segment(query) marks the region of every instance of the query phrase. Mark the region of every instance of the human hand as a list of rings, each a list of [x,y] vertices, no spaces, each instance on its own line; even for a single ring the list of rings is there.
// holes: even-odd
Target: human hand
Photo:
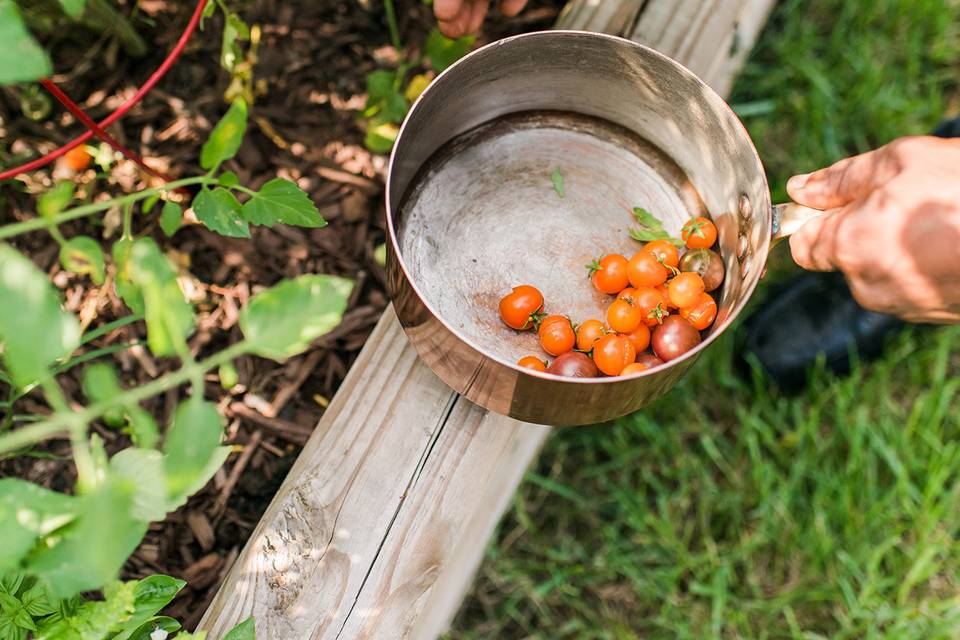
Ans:
[[[789,239],[795,263],[813,271],[842,270],[857,301],[866,308],[917,322],[960,323],[960,140],[929,137],[901,138],[879,149],[837,162],[828,168],[789,179],[786,190],[797,203],[827,211],[820,217],[809,221]]]
[[[440,31],[449,38],[456,38],[466,35],[474,34],[478,32],[489,7],[490,0],[434,0],[434,11]],[[509,17],[517,15],[526,5],[527,0],[500,0],[500,10],[503,15]]]

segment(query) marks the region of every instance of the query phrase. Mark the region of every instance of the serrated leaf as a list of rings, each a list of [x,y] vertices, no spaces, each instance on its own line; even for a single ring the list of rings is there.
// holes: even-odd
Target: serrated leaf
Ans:
[[[135,628],[126,629],[115,636],[110,640],[153,640],[152,635],[155,631],[160,630],[164,631],[170,634],[179,630],[181,627],[180,623],[176,620],[167,616],[155,616],[144,622]]]
[[[243,205],[241,213],[244,219],[253,224],[271,226],[277,223],[313,228],[322,227],[326,225],[318,210],[306,193],[293,182],[280,178],[276,178],[268,182]]]
[[[162,230],[167,237],[173,236],[181,226],[182,222],[182,211],[180,206],[176,203],[169,200],[165,202],[161,212],[160,221],[160,226]]]
[[[71,181],[63,180],[58,182],[50,189],[39,196],[37,205],[38,211],[42,217],[51,218],[67,207],[73,198],[75,191],[75,184]]]
[[[176,274],[169,262],[152,239],[144,237],[134,242],[130,254],[130,273],[132,282],[138,287],[143,297],[144,315],[147,326],[147,342],[152,353],[160,357],[174,355],[192,331],[194,319],[191,305],[186,301],[177,281]]]
[[[255,623],[253,617],[249,617],[229,631],[224,637],[223,640],[256,640],[255,633]]]
[[[89,275],[92,281],[98,285],[103,284],[105,273],[105,260],[101,247],[93,238],[86,236],[77,236],[67,240],[61,245],[60,254],[60,261],[63,267],[69,271],[82,275]]]
[[[554,189],[557,194],[561,199],[565,197],[564,184],[564,179],[559,169],[555,169],[551,175],[551,179]]]
[[[474,36],[463,37],[453,40],[444,36],[438,29],[434,28],[430,33],[425,44],[425,54],[429,58],[432,69],[438,73],[444,70],[469,52],[476,39]]]
[[[371,123],[366,130],[365,145],[369,150],[375,153],[385,154],[390,152],[399,134],[399,129],[394,123],[385,123],[374,125]]]
[[[38,269],[25,257],[9,246],[0,244],[0,311],[0,340],[3,344],[3,359],[14,383],[18,386],[24,386],[44,376],[53,362],[70,354],[79,345],[80,327],[74,315],[62,311],[57,293],[43,272]]]
[[[117,269],[117,273],[115,281],[115,288],[118,294],[131,310],[140,315],[144,314],[144,303],[142,293],[138,285],[133,282],[130,258],[133,246],[133,241],[124,237],[114,243],[112,249],[112,256]]]
[[[219,449],[223,430],[223,423],[215,405],[196,398],[190,398],[180,403],[175,412],[163,443],[165,478],[165,483],[169,504],[179,504],[189,495],[191,490],[202,480],[204,484],[210,477],[202,477],[207,473],[212,474],[215,470],[209,471],[210,461],[215,459]]]
[[[683,242],[677,238],[671,237],[669,233],[663,229],[663,225],[661,221],[655,217],[642,207],[635,207],[631,210],[639,226],[629,230],[629,234],[633,239],[644,242],[649,242],[655,240],[667,240],[678,246],[682,246]]]
[[[146,522],[163,520],[167,512],[167,502],[164,481],[164,456],[157,450],[131,447],[120,451],[111,458],[109,464],[110,473],[115,477],[128,480],[134,488],[132,499],[131,514],[134,519]]]
[[[59,0],[59,3],[68,16],[75,20],[79,18],[83,12],[85,5],[85,0]]]
[[[53,597],[64,598],[81,592],[100,588],[116,578],[122,565],[143,538],[148,524],[134,519],[130,514],[135,487],[129,482],[116,479],[107,479],[90,492],[77,498],[77,519],[60,531],[57,540],[51,542],[50,546],[39,547],[27,559],[25,570],[43,579]]]
[[[0,50],[0,85],[28,82],[50,75],[53,70],[48,56],[28,31],[15,4],[10,0],[0,0],[0,42],[4,43]]]
[[[103,600],[85,602],[71,615],[46,628],[37,636],[37,640],[100,640],[113,637],[113,633],[123,628],[133,613],[137,580],[123,583],[116,582],[106,585]]]
[[[192,207],[198,219],[208,228],[224,236],[233,237],[250,238],[249,224],[241,217],[241,205],[230,191],[220,187],[212,190],[204,189],[194,198]]]
[[[214,128],[201,150],[201,165],[203,169],[209,170],[235,155],[241,144],[244,136],[247,124],[247,104],[240,98],[234,100],[227,112]]]
[[[252,352],[261,356],[281,361],[307,349],[312,341],[329,331],[339,324],[353,286],[352,281],[340,277],[324,275],[306,275],[290,280],[285,280],[253,297],[240,314],[239,323]]]
[[[88,399],[93,402],[100,402],[111,398],[119,394],[121,389],[113,366],[103,361],[89,365],[84,371],[83,378],[83,389]]]

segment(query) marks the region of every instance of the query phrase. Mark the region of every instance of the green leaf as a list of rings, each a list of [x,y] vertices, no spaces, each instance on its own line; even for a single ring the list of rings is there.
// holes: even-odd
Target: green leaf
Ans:
[[[386,122],[401,123],[409,109],[410,103],[400,90],[400,78],[397,73],[383,70],[379,70],[367,74],[367,99],[362,113],[363,117],[370,118],[376,116],[377,123]]]
[[[147,339],[149,348],[154,355],[162,357],[176,354],[193,329],[193,313],[190,304],[186,301],[178,284],[175,272],[155,242],[149,238],[143,238],[134,242],[130,254],[130,273],[132,281],[139,289],[143,297],[144,315],[147,326]]]
[[[132,311],[140,315],[144,314],[144,301],[140,287],[133,282],[130,256],[133,248],[133,240],[123,238],[114,243],[112,249],[112,256],[117,269],[117,273],[115,281],[115,288],[118,294]]]
[[[306,275],[290,280],[285,280],[253,297],[240,314],[239,324],[254,354],[281,361],[307,349],[312,341],[329,331],[339,324],[353,286],[351,281],[340,277],[323,275]]]
[[[253,617],[250,617],[240,623],[224,636],[223,640],[256,640],[255,633],[255,623]]]
[[[231,389],[239,383],[239,376],[235,366],[231,362],[227,362],[219,367],[218,375],[223,389],[227,390]]]
[[[34,546],[38,539],[51,533],[71,522],[76,516],[78,507],[76,498],[49,490],[23,480],[12,478],[0,479],[0,526],[3,542],[0,546],[0,570],[15,570],[21,560]]]
[[[146,214],[150,213],[160,198],[160,193],[155,193],[143,201],[141,208],[142,213]]]
[[[159,431],[156,422],[149,413],[138,407],[135,407],[128,410],[127,415],[129,419],[128,431],[131,436],[133,443],[140,448],[149,449],[154,447],[159,439]]]
[[[113,633],[124,628],[130,619],[135,609],[135,593],[138,581],[112,582],[105,587],[103,600],[85,602],[71,615],[46,628],[38,635],[37,640],[101,640],[112,637]]]
[[[230,187],[238,185],[240,181],[238,176],[235,172],[231,171],[225,171],[219,175],[218,180],[218,184],[225,187]]]
[[[131,447],[120,451],[111,458],[109,463],[110,473],[115,477],[129,481],[134,488],[132,499],[131,512],[132,517],[143,522],[163,521],[167,512],[167,504],[164,480],[164,460],[161,452],[151,449],[143,449]]]
[[[210,170],[235,155],[241,144],[244,136],[247,124],[247,105],[242,99],[235,99],[227,112],[214,128],[201,150],[201,165],[203,169]]]
[[[175,619],[165,616],[155,616],[144,622],[137,627],[132,629],[126,629],[115,636],[110,640],[152,640],[151,635],[154,631],[160,629],[170,633],[177,631],[181,628],[180,623]]]
[[[4,614],[11,615],[16,614],[22,607],[21,601],[15,596],[5,593],[0,593],[0,609]]]
[[[367,74],[366,78],[367,100],[367,106],[377,103],[385,101],[389,95],[396,92],[397,78],[397,74],[393,72],[384,70],[378,70]]]
[[[391,123],[383,123],[374,125],[371,123],[367,128],[364,142],[366,147],[371,151],[375,153],[385,154],[391,151],[399,133],[398,127]]]
[[[172,236],[181,227],[182,221],[182,212],[181,208],[177,203],[167,200],[162,209],[160,219],[160,226],[165,235],[168,237]]]
[[[17,572],[8,572],[0,574],[0,592],[15,596],[24,581],[24,574]]]
[[[678,246],[682,246],[684,244],[682,240],[672,237],[663,228],[663,223],[642,207],[634,207],[632,212],[639,226],[629,230],[629,234],[633,239],[644,242],[656,240],[667,240]]]
[[[226,189],[219,187],[212,190],[202,189],[194,199],[192,207],[198,219],[208,228],[224,236],[233,237],[250,238],[248,223],[242,217],[240,204],[232,193]]]
[[[27,636],[27,630],[20,627],[16,621],[15,616],[11,615],[2,615],[0,618],[0,638],[7,640],[26,640]]]
[[[75,20],[79,18],[83,12],[85,4],[85,0],[58,0],[61,6],[66,14]]]
[[[69,271],[82,275],[90,275],[92,281],[98,285],[103,284],[105,272],[105,262],[103,253],[99,244],[93,238],[86,236],[77,236],[67,240],[61,245],[60,256],[60,261],[63,267]]]
[[[434,28],[430,33],[425,44],[425,54],[430,59],[431,67],[438,73],[444,70],[469,52],[476,39],[474,36],[464,37],[452,40],[444,36],[438,29]]]
[[[37,549],[27,559],[26,570],[44,580],[51,594],[60,599],[82,592],[100,588],[116,578],[123,564],[142,539],[146,531],[147,523],[136,520],[130,515],[135,489],[134,483],[123,479],[109,478],[90,492],[77,498],[77,519],[59,532],[56,540],[51,540],[48,545]]]
[[[280,223],[304,227],[317,228],[326,225],[318,210],[304,191],[291,181],[280,178],[276,178],[268,182],[243,205],[241,212],[242,217],[252,224],[270,226]]]
[[[223,30],[222,38],[220,64],[224,70],[232,73],[242,54],[242,50],[237,43],[238,40],[248,41],[250,37],[250,31],[248,25],[236,14],[231,12],[227,14]]]
[[[387,254],[386,249],[386,244],[380,244],[375,248],[373,256],[376,263],[383,267],[386,265],[386,258]]]
[[[13,0],[0,0],[0,42],[4,43],[0,50],[0,85],[28,82],[50,75],[53,70],[48,56],[38,44],[28,31]]]
[[[551,175],[551,179],[554,189],[557,194],[561,199],[565,197],[564,184],[564,179],[559,169],[555,169]]]
[[[43,218],[51,218],[67,207],[73,198],[75,190],[75,186],[73,182],[68,180],[63,180],[56,183],[52,188],[40,195],[38,199],[38,211]]]
[[[57,294],[44,273],[35,267],[31,261],[9,246],[0,244],[0,311],[0,340],[3,344],[3,359],[14,383],[22,387],[44,376],[53,362],[70,354],[79,345],[80,327],[75,317],[63,311]]]
[[[167,497],[171,504],[178,504],[189,496],[189,492],[209,470],[208,466],[217,456],[223,431],[223,423],[215,405],[196,398],[190,398],[180,403],[173,416],[163,444]],[[204,484],[209,476],[203,479]]]
[[[112,398],[120,393],[121,389],[113,366],[104,362],[90,364],[84,371],[83,378],[83,385],[84,393],[91,402],[100,402]]]
[[[38,617],[45,616],[56,612],[58,609],[57,603],[53,602],[49,595],[43,583],[37,582],[20,597],[24,607],[31,616]]]
[[[15,621],[19,627],[31,631],[36,631],[37,629],[32,617],[24,607],[15,613]]]

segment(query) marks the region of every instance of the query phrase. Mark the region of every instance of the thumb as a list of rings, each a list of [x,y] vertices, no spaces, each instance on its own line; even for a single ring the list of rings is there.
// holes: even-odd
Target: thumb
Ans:
[[[794,176],[786,183],[788,194],[796,203],[819,209],[842,207],[852,201],[863,197],[878,186],[893,177],[889,162],[882,148],[841,160],[827,168],[808,174]]]

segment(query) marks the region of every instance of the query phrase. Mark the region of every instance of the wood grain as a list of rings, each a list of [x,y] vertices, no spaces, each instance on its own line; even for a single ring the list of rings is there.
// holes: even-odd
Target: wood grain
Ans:
[[[253,614],[259,640],[434,639],[449,625],[471,581],[487,542],[525,472],[550,432],[547,427],[525,424],[487,412],[454,394],[418,359],[398,323],[392,308],[388,308],[200,623],[217,640],[236,624]],[[688,65],[724,96],[765,19],[773,0],[575,0],[562,12],[558,27],[613,32],[649,44]]]

